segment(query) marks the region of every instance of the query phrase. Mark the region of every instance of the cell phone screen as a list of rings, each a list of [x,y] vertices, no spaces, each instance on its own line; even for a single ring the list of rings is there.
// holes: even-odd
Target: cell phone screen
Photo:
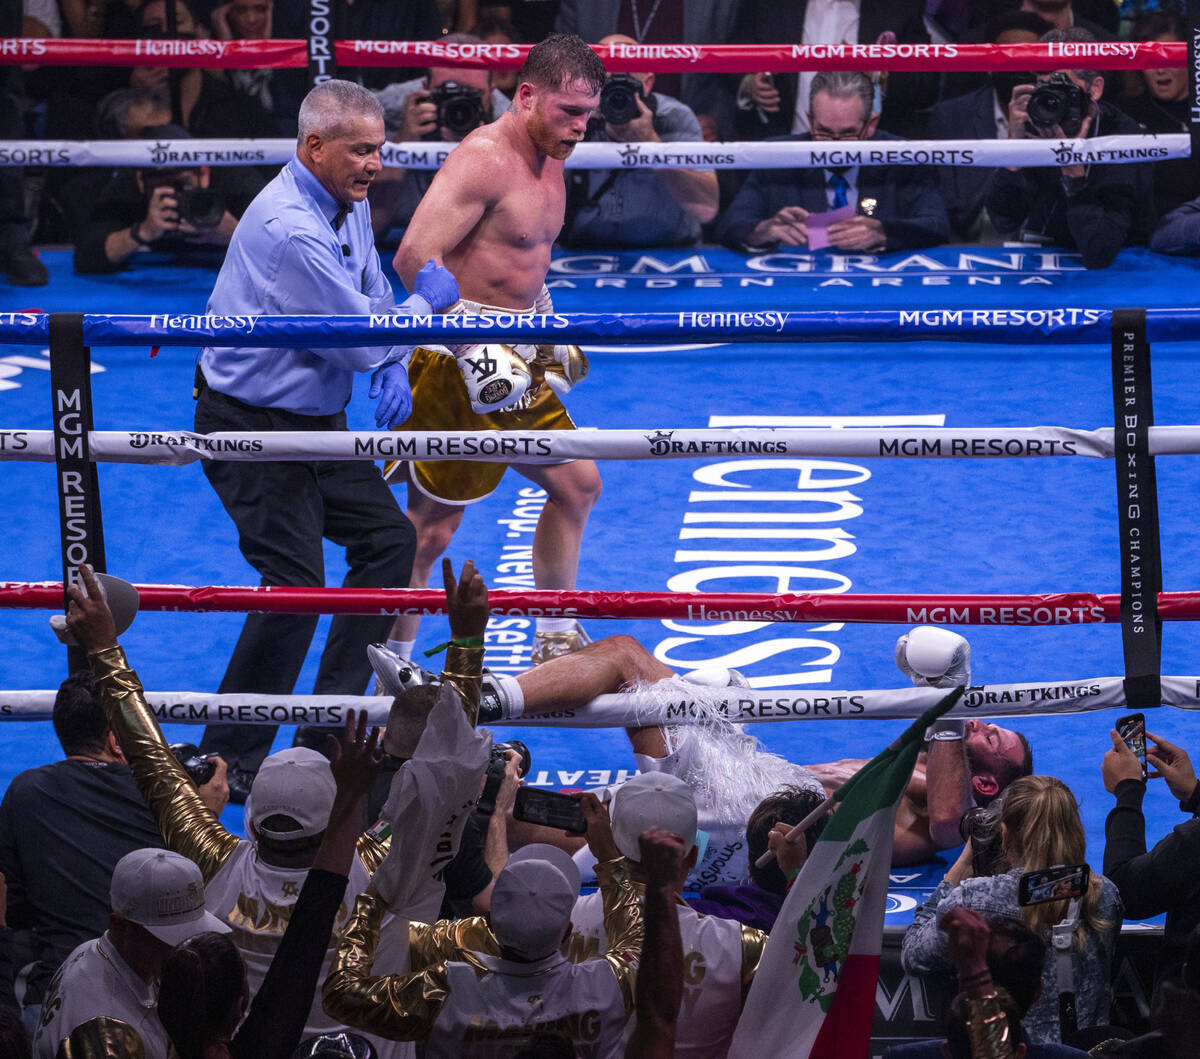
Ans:
[[[1139,760],[1141,767],[1143,780],[1147,775],[1145,725],[1144,714],[1136,713],[1119,718],[1116,724],[1118,733],[1132,752]]]
[[[580,803],[569,795],[527,787],[522,787],[517,790],[513,813],[515,819],[575,833],[585,833],[586,823]]]
[[[1019,880],[1018,903],[1022,906],[1050,901],[1063,900],[1081,897],[1086,891],[1090,880],[1090,867],[1086,864],[1060,865],[1025,873]]]

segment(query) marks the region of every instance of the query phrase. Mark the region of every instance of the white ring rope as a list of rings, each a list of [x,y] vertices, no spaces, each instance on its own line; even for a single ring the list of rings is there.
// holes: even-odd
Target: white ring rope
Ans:
[[[719,143],[699,141],[607,143],[581,142],[564,164],[570,169],[674,168],[733,169],[807,168],[850,165],[943,165],[959,167],[1048,166],[1150,162],[1190,156],[1190,137],[1184,133],[1092,137],[1084,139],[805,141],[754,141]],[[85,166],[174,167],[188,166],[283,165],[295,155],[294,139],[194,139],[113,141],[0,140],[0,164],[63,167]],[[389,168],[431,170],[441,167],[454,145],[419,142],[386,142],[381,151],[382,166]]]
[[[464,460],[540,465],[572,459],[622,460],[695,459],[735,456],[764,459],[782,456],[827,456],[865,458],[1010,458],[1072,456],[1112,459],[1114,454],[1113,429],[1081,430],[1058,426],[1037,427],[873,429],[864,428],[730,429],[711,428],[630,430],[401,432],[343,431],[315,432],[218,432],[206,435],[187,431],[90,431],[88,449],[92,461],[181,466],[203,459],[240,462],[310,459],[333,460],[377,459]],[[0,461],[52,462],[55,457],[54,433],[47,430],[0,429]],[[1174,425],[1149,427],[1151,455],[1200,454],[1200,426]]]
[[[670,683],[670,696],[634,692],[601,695],[582,708],[496,722],[501,725],[584,728],[612,728],[636,725],[704,723],[715,713],[739,723],[842,719],[914,719],[945,696],[945,688],[909,688],[851,691],[712,689],[677,679]],[[174,691],[145,693],[162,723],[309,724],[341,724],[347,709],[367,709],[371,724],[385,724],[392,700],[382,696],[212,694]],[[977,717],[1011,717],[1083,713],[1126,705],[1126,693],[1122,677],[1106,677],[1067,681],[973,686],[948,716]],[[50,690],[0,691],[0,718],[11,720],[49,720],[56,692]],[[1200,676],[1165,676],[1161,678],[1163,704],[1183,709],[1200,709]]]

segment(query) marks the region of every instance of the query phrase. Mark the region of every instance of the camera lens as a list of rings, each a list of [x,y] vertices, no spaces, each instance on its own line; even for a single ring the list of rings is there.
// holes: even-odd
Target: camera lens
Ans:
[[[627,124],[637,118],[639,113],[638,99],[641,94],[641,84],[634,78],[628,75],[613,75],[606,83],[601,92],[599,108],[606,121],[614,126]]]

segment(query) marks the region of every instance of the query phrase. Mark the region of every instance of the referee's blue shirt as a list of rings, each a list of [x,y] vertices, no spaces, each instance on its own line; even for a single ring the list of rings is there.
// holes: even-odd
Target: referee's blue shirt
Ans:
[[[368,203],[359,203],[346,215],[339,231],[332,226],[342,206],[299,159],[294,157],[250,204],[237,226],[207,305],[208,313],[227,315],[364,315],[374,313],[430,314],[429,302],[416,294],[398,306],[374,246]],[[411,346],[303,349],[255,347],[205,347],[199,363],[210,388],[255,406],[279,408],[307,415],[327,415],[343,410],[350,399],[355,373],[372,371],[387,362],[406,358]]]

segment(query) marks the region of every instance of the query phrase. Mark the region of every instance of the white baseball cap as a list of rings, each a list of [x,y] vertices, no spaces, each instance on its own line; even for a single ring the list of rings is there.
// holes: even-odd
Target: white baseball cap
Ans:
[[[530,960],[542,959],[555,951],[563,940],[580,890],[580,873],[572,858],[565,851],[549,845],[535,843],[522,847],[513,854],[497,878],[491,898],[491,927],[499,944]]]
[[[131,852],[122,858],[115,867],[110,886],[110,907],[112,911],[141,926],[159,940],[174,946],[202,932],[230,933],[231,927],[205,910],[205,891],[201,871],[194,862],[172,851],[148,848]]]
[[[266,758],[252,783],[246,816],[259,836],[281,840],[299,839],[317,835],[327,827],[336,791],[336,785],[328,759],[315,750],[302,747],[293,747],[276,753]],[[298,829],[279,831],[263,828],[262,822],[275,814],[287,817],[299,824]]]
[[[666,773],[649,772],[641,773],[622,784],[615,791],[609,808],[614,840],[621,853],[629,859],[640,862],[639,835],[652,828],[658,828],[683,837],[685,856],[696,844],[698,814],[694,794],[690,786],[678,777]]]

